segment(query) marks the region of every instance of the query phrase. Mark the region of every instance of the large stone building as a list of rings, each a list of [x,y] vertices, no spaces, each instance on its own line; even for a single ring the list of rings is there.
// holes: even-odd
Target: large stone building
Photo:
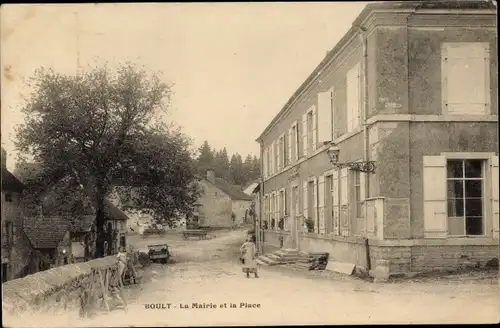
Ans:
[[[204,227],[211,227],[226,228],[234,225],[238,226],[244,224],[246,219],[249,215],[249,211],[252,200],[252,196],[246,194],[237,187],[232,185],[223,179],[216,177],[213,170],[208,170],[205,178],[199,182],[202,188],[203,193],[198,201],[198,225]],[[234,213],[234,223],[232,216]]]
[[[359,15],[348,32],[326,56],[257,139],[261,146],[263,211],[264,245],[278,246],[282,236],[285,248],[329,252],[332,259],[371,269],[383,260],[389,260],[391,273],[451,268],[465,263],[482,264],[499,255],[498,163],[498,82],[496,11],[490,1],[409,1],[368,4]],[[284,232],[277,232],[280,218],[285,219]]]

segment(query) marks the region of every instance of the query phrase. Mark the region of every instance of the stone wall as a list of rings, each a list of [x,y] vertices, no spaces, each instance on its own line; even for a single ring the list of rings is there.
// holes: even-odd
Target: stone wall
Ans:
[[[44,312],[59,313],[57,312],[72,311],[78,313],[80,310],[80,298],[84,292],[84,288],[91,285],[99,288],[97,271],[107,268],[117,270],[117,258],[113,256],[97,259],[82,263],[72,264],[59,267],[29,275],[23,278],[12,280],[2,284],[3,295],[2,308],[4,315],[7,314],[6,318],[11,318],[20,317],[23,313]]]

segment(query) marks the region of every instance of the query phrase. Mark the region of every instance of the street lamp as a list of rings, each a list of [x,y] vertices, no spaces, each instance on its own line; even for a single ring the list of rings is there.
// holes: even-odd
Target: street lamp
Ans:
[[[376,167],[374,161],[349,162],[339,163],[339,156],[340,150],[336,144],[332,142],[327,150],[327,153],[331,164],[333,164],[336,168],[341,169],[346,167],[352,170],[368,173],[374,173]]]

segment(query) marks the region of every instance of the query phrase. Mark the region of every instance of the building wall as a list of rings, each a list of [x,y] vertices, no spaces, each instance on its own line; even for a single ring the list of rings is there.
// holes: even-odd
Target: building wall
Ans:
[[[13,241],[12,245],[5,245],[8,247],[4,247],[4,243],[7,239],[2,235],[2,258],[8,258],[8,279],[14,279],[24,276],[23,271],[29,262],[32,249],[29,241],[23,233],[22,222],[22,216],[20,206],[20,193],[11,193],[12,197],[12,202],[6,202],[5,196],[6,192],[2,190],[1,195],[2,207],[1,211],[2,215],[2,226],[7,222],[12,222],[13,226]]]
[[[203,194],[198,201],[201,205],[199,209],[200,215],[200,225],[210,227],[230,227],[232,224],[231,214],[232,214],[232,199],[209,182],[202,180],[200,183],[203,189]]]
[[[248,221],[249,217],[249,216],[248,212],[250,208],[251,203],[250,199],[249,201],[243,200],[233,200],[232,203],[232,212],[235,213],[235,224],[238,226],[245,224],[245,213]]]

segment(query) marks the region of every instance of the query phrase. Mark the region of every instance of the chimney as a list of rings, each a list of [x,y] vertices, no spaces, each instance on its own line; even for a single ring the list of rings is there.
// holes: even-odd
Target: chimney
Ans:
[[[215,183],[215,174],[214,170],[210,169],[211,170],[207,170],[206,177],[206,179],[212,183]]]
[[[6,167],[7,154],[4,148],[2,146],[1,151],[1,162],[2,167]]]

